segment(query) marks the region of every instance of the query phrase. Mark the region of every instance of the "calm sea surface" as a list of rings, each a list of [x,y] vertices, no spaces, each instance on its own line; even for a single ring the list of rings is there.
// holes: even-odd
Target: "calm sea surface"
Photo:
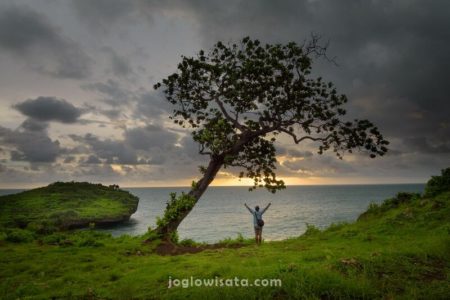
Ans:
[[[183,222],[179,229],[180,238],[190,238],[197,241],[214,242],[229,237],[236,237],[239,232],[246,237],[253,237],[253,229],[252,216],[244,207],[245,202],[251,207],[257,205],[263,207],[272,201],[271,206],[264,215],[265,224],[262,236],[267,240],[277,240],[301,235],[306,230],[306,223],[313,224],[322,228],[336,222],[356,220],[359,214],[366,210],[370,202],[379,203],[401,191],[410,192],[423,192],[424,184],[393,184],[391,185],[351,185],[307,186],[288,186],[285,190],[272,194],[262,189],[251,192],[245,187],[210,187],[197,204],[194,209]],[[128,234],[133,235],[144,234],[149,226],[155,227],[156,217],[163,214],[166,202],[171,192],[187,191],[187,188],[128,188],[129,191],[140,198],[138,209],[132,216],[129,222],[109,228],[101,229],[110,232],[114,235]],[[21,190],[0,190],[0,195],[17,192]]]

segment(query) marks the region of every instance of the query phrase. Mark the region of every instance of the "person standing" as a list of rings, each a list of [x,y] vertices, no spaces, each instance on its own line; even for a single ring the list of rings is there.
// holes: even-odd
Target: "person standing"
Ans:
[[[263,222],[262,216],[265,212],[271,205],[271,203],[270,203],[263,209],[261,211],[259,206],[255,206],[255,210],[251,209],[245,202],[245,206],[253,216],[253,220],[255,233],[255,240],[257,245],[260,245],[262,240],[262,231],[264,224],[264,220]]]

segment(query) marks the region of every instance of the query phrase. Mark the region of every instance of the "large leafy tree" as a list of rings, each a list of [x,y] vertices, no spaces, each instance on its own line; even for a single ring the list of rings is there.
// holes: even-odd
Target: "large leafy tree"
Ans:
[[[202,175],[201,179],[193,184],[190,192],[177,198],[174,194],[167,206],[164,217],[158,220],[158,233],[167,237],[176,230],[180,223],[185,218],[213,180],[220,169],[232,166],[241,168],[240,177],[248,177],[254,180],[254,187],[264,187],[270,191],[274,192],[285,187],[283,181],[276,178],[276,151],[274,144],[280,134],[288,135],[297,145],[308,140],[316,143],[319,155],[331,149],[340,159],[344,153],[356,150],[368,153],[372,157],[385,154],[388,143],[373,124],[367,120],[356,120],[348,121],[343,118],[346,112],[343,106],[347,101],[346,96],[338,94],[332,83],[323,81],[321,77],[315,78],[311,75],[311,70],[313,59],[326,56],[326,49],[318,44],[318,38],[314,36],[301,46],[293,42],[286,44],[263,44],[247,37],[235,44],[226,44],[219,42],[208,52],[200,51],[196,57],[182,57],[177,71],[155,85],[155,89],[162,89],[168,101],[174,105],[172,118],[175,123],[186,128],[191,128],[193,138],[198,144],[200,153],[209,156],[209,166],[200,168]]]

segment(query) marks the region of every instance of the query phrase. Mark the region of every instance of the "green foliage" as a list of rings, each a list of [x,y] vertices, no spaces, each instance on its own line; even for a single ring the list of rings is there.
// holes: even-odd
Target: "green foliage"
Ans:
[[[409,204],[416,202],[421,199],[422,199],[420,194],[416,193],[400,192],[395,197],[387,199],[380,205],[374,203],[370,203],[368,209],[358,217],[358,220],[362,220],[366,218],[373,217],[377,217],[385,212],[390,210],[396,208]]]
[[[196,247],[202,244],[200,243],[198,243],[191,239],[184,239],[178,243],[180,244],[178,245],[189,247]]]
[[[6,241],[7,236],[6,232],[0,231],[0,242],[4,241],[5,239]]]
[[[51,220],[38,220],[28,223],[26,228],[31,231],[35,232],[39,234],[50,234],[59,230],[55,223]]]
[[[128,192],[120,189],[115,185],[107,187],[100,184],[92,184],[84,182],[56,182],[45,187],[34,189],[11,195],[0,196],[0,226],[26,228],[40,234],[48,234],[60,229],[88,226],[90,222],[100,223],[103,221],[122,221],[136,211],[139,199]]]
[[[52,245],[63,245],[68,239],[69,235],[64,233],[58,232],[55,233],[43,236],[42,238],[42,242],[45,244]]]
[[[450,168],[446,168],[441,171],[441,176],[432,176],[432,178],[428,181],[426,186],[425,189],[425,196],[428,197],[432,197],[437,195],[443,192],[450,191]]]
[[[289,135],[296,144],[306,140],[316,142],[319,154],[331,149],[340,159],[345,152],[351,152],[355,149],[366,152],[372,157],[386,154],[388,143],[374,125],[367,120],[344,121],[346,112],[343,106],[347,101],[346,96],[338,94],[332,83],[323,81],[321,77],[315,78],[311,75],[313,58],[326,57],[326,47],[319,46],[319,38],[313,35],[311,39],[302,46],[292,42],[285,44],[263,44],[247,37],[237,43],[225,44],[219,41],[208,53],[202,50],[194,57],[182,57],[177,71],[155,85],[155,89],[162,89],[168,101],[174,105],[173,122],[181,126],[192,128],[193,139],[199,144],[201,154],[209,155],[211,159],[221,163],[224,167],[233,166],[242,168],[241,178],[245,176],[254,180],[254,187],[264,187],[273,192],[284,188],[284,181],[276,179],[276,156],[274,144],[280,134]]]
[[[34,234],[28,230],[21,229],[15,228],[17,229],[9,229],[6,233],[6,240],[15,243],[25,243],[30,242],[34,240]]]
[[[310,224],[306,223],[306,230],[304,234],[302,235],[308,236],[315,235],[321,232],[319,228],[318,228],[312,224]]]
[[[173,230],[170,234],[170,238],[169,236],[170,241],[176,244],[179,242],[179,236],[177,231],[175,230],[174,232]]]
[[[218,244],[229,246],[237,245],[241,245],[245,244],[247,245],[255,243],[253,238],[247,239],[240,233],[238,233],[236,237],[237,238],[226,238],[219,241]]]
[[[380,208],[385,211],[391,208],[395,208],[400,206],[400,205],[414,201],[420,198],[420,194],[414,193],[400,192],[402,193],[399,193],[393,198],[388,199],[383,202]]]
[[[163,218],[157,217],[157,224],[158,228],[162,228],[168,225],[172,221],[179,219],[181,215],[185,213],[190,211],[196,202],[195,198],[187,194],[183,193],[177,197],[176,193],[170,193],[170,199],[167,203]]]
[[[144,234],[143,238],[147,241],[153,241],[161,238],[157,231],[150,227],[149,226],[146,234]]]

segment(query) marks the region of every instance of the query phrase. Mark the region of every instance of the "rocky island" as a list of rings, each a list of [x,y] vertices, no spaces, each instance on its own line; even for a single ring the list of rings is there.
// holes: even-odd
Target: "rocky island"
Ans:
[[[137,210],[139,199],[127,191],[122,190],[116,185],[106,186],[99,184],[93,184],[85,182],[56,182],[47,186],[0,197],[0,227],[17,227],[30,229],[34,231],[41,232],[84,227],[95,225],[106,225],[126,221]]]

